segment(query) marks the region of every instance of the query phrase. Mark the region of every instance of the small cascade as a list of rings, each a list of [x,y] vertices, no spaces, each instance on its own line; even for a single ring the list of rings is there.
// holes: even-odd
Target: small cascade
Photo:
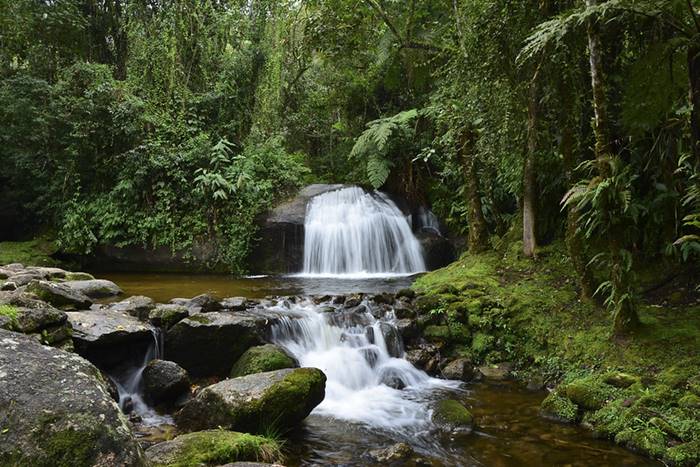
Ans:
[[[151,407],[145,402],[142,392],[142,375],[145,368],[151,360],[162,358],[163,341],[164,337],[160,329],[152,330],[153,342],[148,348],[144,356],[142,363],[137,367],[132,367],[118,375],[111,377],[117,388],[119,396],[119,405],[123,412],[128,413],[132,413],[142,418],[141,421],[144,425],[158,425],[171,422],[170,417],[160,415]]]
[[[392,324],[392,315],[377,320],[367,311],[363,312],[344,310],[329,313],[318,311],[318,306],[310,302],[279,306],[274,309],[282,315],[280,322],[272,328],[272,340],[292,354],[302,366],[319,368],[327,375],[325,400],[314,410],[314,414],[355,422],[371,427],[383,429],[410,437],[430,429],[430,412],[426,398],[435,389],[455,389],[459,383],[432,378],[403,358],[403,347],[399,333]]]
[[[406,218],[391,199],[381,192],[368,193],[358,187],[349,187],[316,196],[308,203],[305,222],[304,261],[303,272],[304,276],[346,276],[367,277],[393,275],[408,275],[424,271],[425,267],[420,244],[414,235]]]

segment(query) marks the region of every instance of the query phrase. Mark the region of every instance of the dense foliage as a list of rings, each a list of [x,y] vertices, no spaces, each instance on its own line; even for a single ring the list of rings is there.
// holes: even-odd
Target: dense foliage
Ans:
[[[495,236],[522,240],[522,255],[536,258],[539,245],[564,237],[585,298],[598,294],[614,313],[616,333],[626,332],[636,324],[635,265],[661,260],[675,266],[696,260],[700,251],[700,7],[686,0],[531,1],[479,0],[254,0],[192,1],[72,0],[50,1],[19,0],[0,3],[0,130],[2,216],[16,223],[56,231],[63,250],[87,252],[99,245],[148,245],[188,252],[200,244],[215,245],[212,261],[241,272],[255,231],[255,217],[300,184],[313,180],[361,183],[386,189],[431,206],[455,235],[465,235],[473,252],[491,248]]]

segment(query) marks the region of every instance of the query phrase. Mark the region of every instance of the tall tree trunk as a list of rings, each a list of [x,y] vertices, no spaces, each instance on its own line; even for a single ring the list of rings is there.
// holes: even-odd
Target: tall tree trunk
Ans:
[[[691,134],[692,152],[694,156],[696,165],[700,166],[700,45],[694,43],[688,49],[687,55],[690,90],[690,101],[693,105],[693,109],[691,115]]]
[[[480,185],[475,160],[474,150],[475,142],[475,135],[471,130],[467,130],[463,135],[460,142],[459,152],[466,181],[469,232],[468,237],[468,248],[470,252],[475,253],[483,251],[488,248],[488,233],[485,219],[483,213],[480,192]]]
[[[598,22],[594,19],[588,19],[587,30],[591,79],[594,113],[595,152],[599,176],[604,179],[611,177],[610,157],[612,148],[609,119],[607,111],[607,98],[605,92],[605,84],[602,57],[603,52]],[[617,295],[626,294],[630,287],[628,274],[624,266],[622,245],[619,232],[608,232],[608,242],[611,264],[610,279]],[[616,301],[613,320],[613,332],[614,336],[620,336],[628,333],[639,325],[639,320],[636,310],[631,299],[624,297]],[[598,4],[598,0],[585,0],[588,8],[594,7]],[[610,212],[604,212],[603,217],[608,216]],[[609,211],[604,205],[602,209]]]
[[[523,169],[523,205],[522,209],[523,221],[523,254],[527,257],[535,257],[537,244],[536,237],[536,198],[537,192],[535,168],[537,150],[538,146],[537,141],[537,135],[539,104],[538,79],[538,73],[536,71],[530,84],[528,108],[528,146]]]

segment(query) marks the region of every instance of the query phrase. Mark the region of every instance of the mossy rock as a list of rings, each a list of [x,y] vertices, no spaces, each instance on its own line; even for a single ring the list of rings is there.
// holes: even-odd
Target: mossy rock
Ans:
[[[155,306],[157,307],[149,312],[148,319],[154,326],[163,327],[167,330],[183,319],[187,318],[189,315],[188,309],[183,306],[174,304],[169,304],[161,305],[163,304]],[[203,318],[208,319],[202,315],[194,315],[195,320]]]
[[[606,404],[613,391],[605,387],[595,378],[582,378],[568,383],[558,390],[562,394],[583,409],[593,411],[600,409]]]
[[[678,401],[678,405],[681,407],[693,409],[700,409],[700,397],[692,393],[685,393]]]
[[[543,400],[540,406],[540,413],[543,417],[565,423],[573,423],[577,422],[579,409],[577,405],[566,397],[563,397],[556,392],[552,392]]]
[[[260,346],[252,347],[243,354],[233,366],[230,376],[234,378],[251,374],[288,368],[293,368],[297,366],[295,361],[283,351],[280,347],[270,344]]]
[[[685,443],[669,448],[664,455],[664,460],[672,465],[683,466],[691,466],[700,465],[700,439]]]
[[[146,454],[153,466],[158,467],[175,466],[179,467],[214,466],[240,461],[280,462],[282,458],[279,444],[274,440],[266,437],[236,432],[221,430],[209,430],[181,435],[172,440],[157,444],[147,449]]]
[[[615,436],[615,442],[632,450],[646,455],[652,457],[660,457],[666,452],[666,436],[662,431],[654,427],[636,430],[632,428],[625,429]]]
[[[620,372],[611,372],[606,375],[603,381],[607,384],[619,388],[627,388],[639,382],[640,378],[636,376],[630,375],[626,373]]]
[[[452,432],[469,432],[473,429],[474,421],[473,415],[463,404],[456,400],[449,399],[440,401],[436,405],[432,415],[432,419],[435,424],[442,429]]]
[[[415,305],[417,310],[422,313],[428,313],[433,310],[439,308],[441,303],[439,297],[432,295],[421,295],[416,298]]]
[[[449,325],[430,325],[426,326],[423,332],[425,339],[431,342],[438,342],[460,344],[465,344],[469,342],[470,336],[469,329],[461,323],[453,323]]]
[[[67,281],[91,280],[95,280],[94,276],[88,273],[82,272],[66,272],[65,279]]]

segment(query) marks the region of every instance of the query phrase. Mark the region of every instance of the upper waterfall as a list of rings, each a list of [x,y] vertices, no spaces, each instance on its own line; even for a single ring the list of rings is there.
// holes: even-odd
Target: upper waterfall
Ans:
[[[304,242],[303,275],[352,275],[356,276],[371,275],[411,274],[424,271],[425,265],[420,244],[414,235],[406,218],[391,199],[381,192],[368,193],[358,187],[348,187],[314,196],[308,204],[304,226],[305,232]]]

